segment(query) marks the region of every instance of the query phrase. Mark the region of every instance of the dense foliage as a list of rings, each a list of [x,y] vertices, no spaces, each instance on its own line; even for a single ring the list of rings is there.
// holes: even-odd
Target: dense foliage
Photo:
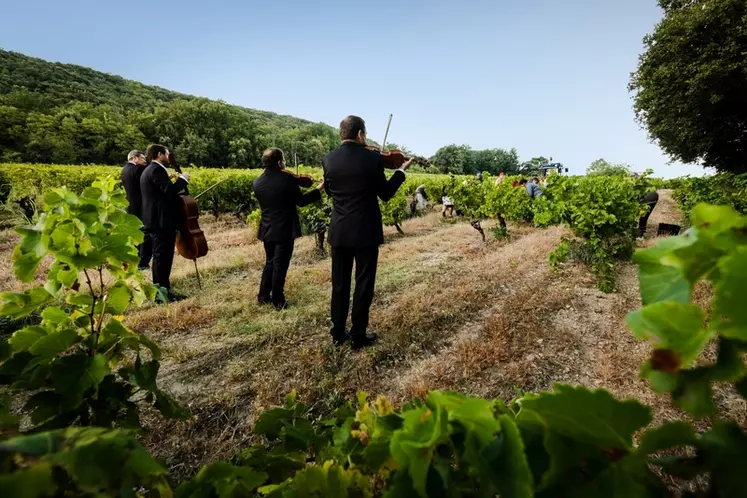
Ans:
[[[747,93],[743,90],[747,84],[747,35],[747,3],[743,0],[659,0],[665,16],[652,33],[644,38],[645,50],[630,83],[630,90],[635,92],[634,108],[638,119],[648,130],[650,136],[671,158],[688,163],[698,162],[724,171],[747,172]]]
[[[697,204],[702,203],[731,206],[737,211],[743,214],[747,214],[747,174],[737,175],[726,173],[721,173],[710,177],[682,178],[674,182],[674,197],[680,209],[687,219],[689,219],[693,209]]]
[[[0,315],[16,320],[40,311],[41,320],[14,332],[11,338],[0,346],[0,384],[10,386],[10,392],[28,394],[23,407],[30,415],[27,426],[37,430],[60,428],[73,425],[140,427],[138,411],[132,398],[138,393],[165,415],[178,418],[184,413],[156,384],[160,355],[160,349],[144,336],[129,329],[122,323],[122,315],[131,303],[137,306],[154,299],[160,290],[147,283],[137,269],[138,256],[135,245],[143,241],[140,220],[126,212],[127,203],[122,190],[112,177],[92,182],[79,196],[64,187],[48,190],[44,197],[45,210],[34,224],[16,228],[21,238],[12,256],[14,273],[23,282],[32,282],[44,258],[51,257],[44,284],[19,292],[0,292]]]
[[[269,145],[285,149],[290,161],[319,165],[322,155],[340,143],[337,131],[328,125],[227,104],[223,102],[194,97],[139,83],[76,65],[51,63],[17,53],[0,50],[0,161],[13,161],[71,164],[122,164],[131,149],[144,149],[151,142],[168,144],[184,164],[197,164],[209,167],[252,167],[258,165],[260,152]]]
[[[229,462],[218,462],[205,466],[196,476],[173,489],[165,470],[136,442],[134,433],[106,427],[70,427],[34,433],[18,432],[18,417],[11,413],[9,396],[0,399],[0,495],[37,498],[65,496],[147,496],[193,498],[336,496],[341,497],[459,496],[464,497],[591,497],[604,496],[669,497],[677,489],[693,489],[682,496],[745,497],[742,472],[747,466],[747,434],[731,420],[716,419],[699,435],[689,421],[679,420],[652,427],[652,410],[635,400],[616,400],[607,390],[556,384],[551,392],[527,394],[509,402],[477,398],[458,393],[434,391],[395,410],[384,396],[370,403],[364,393],[359,394],[356,408],[347,402],[328,419],[318,420],[292,391],[284,406],[262,412],[255,426],[255,434],[263,438]],[[747,378],[742,354],[747,351],[747,322],[739,293],[747,284],[747,219],[725,206],[698,205],[693,211],[694,226],[684,235],[663,240],[653,247],[636,252],[643,308],[629,313],[627,321],[635,336],[655,344],[651,358],[641,370],[656,391],[670,393],[676,403],[696,419],[719,414],[710,390],[713,383],[731,383],[747,399]],[[702,308],[692,301],[692,287],[700,280],[708,279],[714,288],[713,299]],[[49,340],[43,349],[76,355],[77,345]],[[77,215],[75,224],[89,234],[105,222]],[[18,245],[17,272],[27,272],[28,239]],[[702,362],[701,355],[709,341],[717,341],[719,352],[715,363]],[[26,340],[28,331],[17,330],[4,350]],[[63,277],[50,271],[48,285],[58,287]],[[94,403],[94,391],[83,390],[84,403]],[[67,207],[76,206],[67,192],[60,190],[53,195],[69,199]],[[132,238],[128,239],[126,260],[133,259]],[[51,212],[66,211],[50,200]],[[12,315],[16,309],[5,305],[0,312]],[[94,199],[93,190],[79,200]],[[114,257],[106,263],[121,268]],[[49,236],[54,245],[60,236]],[[88,334],[78,330],[81,341]]]
[[[601,158],[594,161],[587,167],[586,174],[593,176],[626,176],[632,174],[629,166],[625,164],[613,164]]]
[[[617,176],[595,176],[579,177],[551,176],[542,196],[531,200],[524,188],[512,186],[521,177],[508,175],[500,185],[495,185],[495,178],[487,173],[481,182],[474,176],[437,175],[408,173],[406,182],[389,202],[380,202],[384,224],[395,227],[402,233],[402,221],[418,214],[411,201],[418,186],[422,184],[431,203],[440,204],[443,195],[448,195],[454,202],[459,214],[475,222],[474,226],[480,230],[479,219],[498,219],[503,227],[507,221],[532,224],[543,227],[565,223],[573,230],[578,240],[567,241],[553,257],[555,263],[571,257],[590,263],[599,279],[600,288],[610,292],[614,287],[614,258],[630,256],[635,228],[640,211],[637,199],[656,183],[645,175],[639,179]],[[9,180],[8,201],[17,211],[23,206],[34,208],[42,200],[39,193],[51,188],[67,184],[72,191],[80,191],[98,175],[118,173],[118,167],[78,167],[34,165],[1,165],[0,173]],[[260,174],[260,170],[240,170],[193,168],[187,170],[192,176],[190,188],[194,196],[223,179],[219,185],[199,198],[201,212],[214,214],[233,213],[240,219],[258,220],[258,206],[252,192],[252,181]],[[304,234],[316,234],[319,253],[325,253],[324,241],[331,211],[331,201],[325,196],[324,201],[299,209]],[[304,167],[299,170],[320,179],[321,169]],[[32,209],[24,215],[31,219]]]

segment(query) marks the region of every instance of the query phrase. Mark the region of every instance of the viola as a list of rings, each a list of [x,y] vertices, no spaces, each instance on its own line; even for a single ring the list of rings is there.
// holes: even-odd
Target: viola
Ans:
[[[178,229],[176,240],[176,247],[179,254],[183,257],[194,261],[196,270],[196,260],[206,255],[208,251],[207,241],[203,232],[199,226],[198,220],[199,216],[196,199],[189,194],[189,190],[186,187],[184,193],[180,195],[178,210],[179,214]],[[169,163],[176,172],[181,175],[182,171],[172,152],[169,152]],[[198,284],[199,282],[199,272],[198,275]]]
[[[370,146],[366,146],[367,149],[377,151],[381,154],[383,165],[385,169],[397,169],[402,166],[402,164],[410,159],[410,158],[404,156],[402,152],[398,150],[381,151],[379,147],[368,145]],[[432,164],[426,159],[419,156],[412,156],[413,162],[422,166],[426,167]]]

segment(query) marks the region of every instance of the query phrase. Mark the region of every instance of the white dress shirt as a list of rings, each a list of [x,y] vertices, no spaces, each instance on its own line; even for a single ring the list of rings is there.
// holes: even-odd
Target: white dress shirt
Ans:
[[[153,162],[154,162],[164,168],[168,175],[168,169],[161,163],[157,160],[153,160]],[[183,179],[184,181],[188,183],[188,181],[186,177],[182,174],[179,174],[179,178]]]

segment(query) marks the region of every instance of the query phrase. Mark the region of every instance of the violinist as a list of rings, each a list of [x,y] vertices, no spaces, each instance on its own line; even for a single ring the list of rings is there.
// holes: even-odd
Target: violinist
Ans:
[[[340,124],[341,145],[323,158],[324,188],[332,198],[333,204],[328,240],[331,247],[333,288],[331,301],[332,337],[334,345],[340,345],[352,338],[352,347],[356,349],[373,344],[377,339],[376,334],[368,333],[369,309],[373,299],[379,247],[383,242],[382,215],[379,207],[378,198],[385,202],[392,198],[405,180],[405,170],[412,164],[413,159],[404,160],[388,180],[384,172],[387,155],[366,147],[366,130],[364,120],[356,116],[347,116]],[[356,268],[356,278],[352,314],[352,326],[348,335],[346,325],[350,299],[351,277],[354,261]]]
[[[259,304],[272,304],[278,311],[287,308],[289,304],[285,297],[284,287],[289,266],[294,248],[295,239],[301,236],[301,228],[296,206],[304,206],[321,200],[321,191],[325,183],[321,182],[316,188],[305,194],[300,189],[300,184],[309,185],[303,181],[309,178],[300,178],[285,170],[283,151],[277,148],[266,149],[261,158],[261,165],[264,171],[253,183],[253,190],[261,208],[261,216],[257,238],[263,242],[266,256],[257,299]]]
[[[140,179],[140,184],[142,199],[142,219],[145,231],[151,238],[153,247],[152,279],[154,283],[167,289],[169,302],[185,298],[171,292],[170,277],[174,256],[179,216],[178,209],[179,193],[186,188],[189,181],[189,175],[181,173],[174,183],[170,180],[166,164],[169,164],[169,151],[165,146],[157,144],[151,144],[146,151],[146,159],[149,163]]]

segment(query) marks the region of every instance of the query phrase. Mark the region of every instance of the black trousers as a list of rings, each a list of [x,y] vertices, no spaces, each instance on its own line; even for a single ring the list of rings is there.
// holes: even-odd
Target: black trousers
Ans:
[[[379,249],[377,245],[369,247],[332,247],[331,253],[332,263],[332,283],[331,316],[333,324],[332,335],[340,337],[345,333],[348,312],[350,305],[351,276],[354,261],[356,269],[355,274],[356,284],[353,298],[351,336],[356,337],[361,337],[365,335],[369,319],[369,310],[373,299]]]
[[[639,237],[643,237],[645,234],[649,217],[655,207],[657,203],[656,202],[648,204],[644,204],[650,209],[639,219]]]
[[[140,259],[138,266],[140,268],[148,267],[150,263],[152,257],[153,251],[153,242],[149,232],[145,232],[143,242],[137,246],[138,252]]]
[[[152,243],[153,256],[152,273],[152,277],[153,283],[164,287],[170,290],[170,275],[172,268],[175,252],[176,230],[168,230],[166,231],[153,231],[149,232]]]
[[[275,242],[264,242],[264,246],[266,255],[266,262],[263,269],[258,298],[259,301],[271,302],[277,305],[281,305],[285,303],[284,287],[288,270],[293,252],[294,248],[294,240],[289,241]]]

